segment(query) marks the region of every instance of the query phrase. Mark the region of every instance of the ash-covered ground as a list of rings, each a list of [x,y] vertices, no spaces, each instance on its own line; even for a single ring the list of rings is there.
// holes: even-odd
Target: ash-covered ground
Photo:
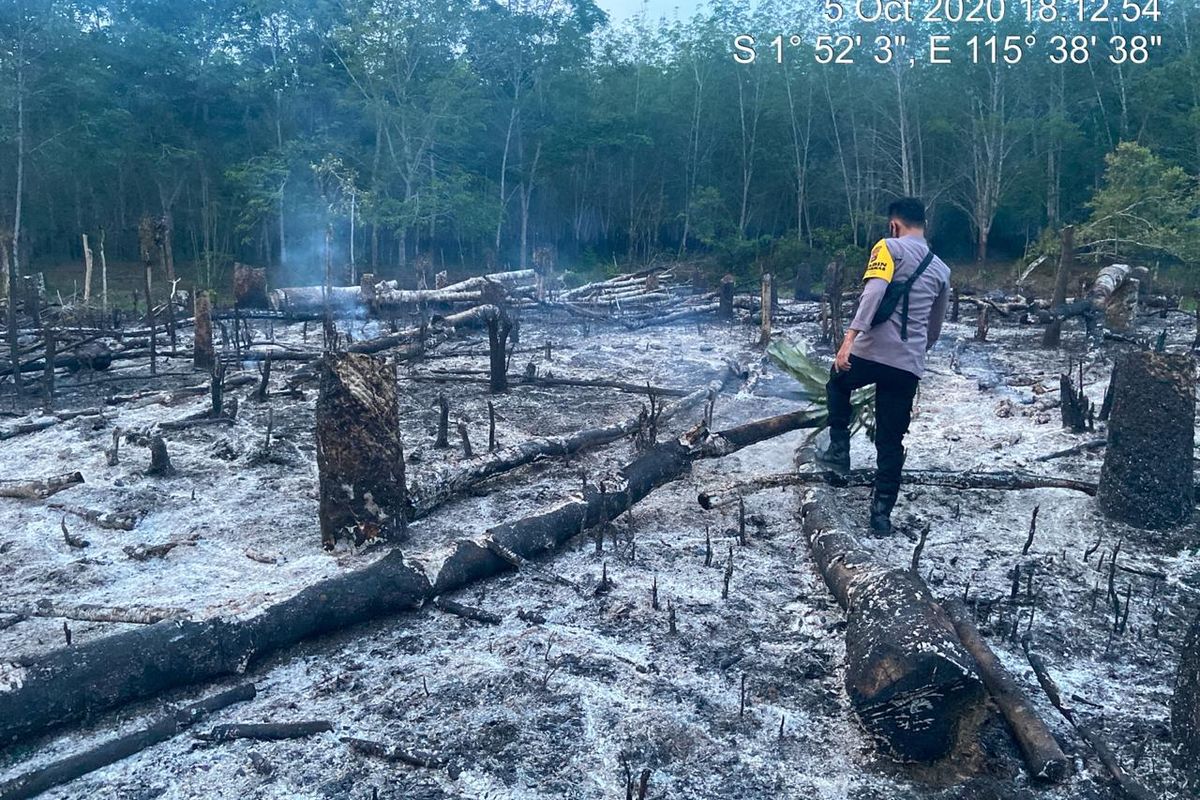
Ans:
[[[803,487],[745,493],[748,541],[738,542],[736,505],[706,512],[695,502],[699,491],[795,468],[810,443],[802,430],[696,466],[688,477],[660,488],[597,535],[585,534],[539,565],[578,588],[523,571],[477,584],[454,598],[503,617],[494,627],[429,608],[369,623],[292,649],[248,670],[260,694],[200,724],[328,719],[336,730],[301,740],[203,745],[188,733],[49,793],[57,798],[416,798],[625,797],[626,780],[649,770],[647,798],[1104,798],[1117,796],[1103,768],[1043,697],[1022,654],[1021,637],[1043,655],[1076,712],[1107,737],[1125,767],[1168,797],[1184,797],[1169,763],[1168,706],[1184,625],[1200,599],[1199,537],[1193,528],[1152,534],[1105,521],[1088,496],[1066,490],[966,491],[906,486],[896,513],[897,535],[863,541],[886,563],[907,566],[918,531],[931,525],[920,568],[936,594],[966,596],[981,607],[980,626],[1076,761],[1075,777],[1057,787],[1032,786],[1002,722],[993,715],[971,754],[938,770],[908,771],[878,753],[850,713],[842,685],[844,616],[814,568],[796,517]],[[87,482],[42,501],[0,499],[0,572],[5,590],[0,613],[81,604],[174,610],[191,617],[250,614],[323,578],[369,564],[384,548],[320,550],[313,431],[314,383],[303,399],[281,396],[256,404],[242,387],[237,423],[165,433],[176,476],[148,478],[146,449],[123,444],[118,466],[105,462],[114,427],[136,431],[206,409],[205,395],[174,405],[126,403],[107,407],[103,422],[80,418],[0,443],[0,477],[25,480],[80,469]],[[1036,458],[1101,435],[1063,432],[1057,407],[1058,374],[1083,360],[1087,395],[1100,402],[1118,343],[1089,353],[1075,332],[1060,353],[1038,349],[1042,328],[994,322],[987,343],[973,342],[974,320],[966,313],[933,352],[908,441],[908,468],[1015,469],[1096,480],[1103,450],[1037,463]],[[514,374],[533,360],[540,375],[617,379],[687,389],[707,384],[730,356],[751,367],[750,381],[716,401],[716,429],[793,409],[803,402],[792,381],[752,346],[758,330],[742,324],[683,324],[634,332],[615,325],[525,314]],[[486,369],[486,345],[476,337],[445,344],[432,360],[401,366],[402,421],[411,482],[463,453],[432,448],[438,393],[451,401],[451,420],[466,420],[476,452],[487,451],[487,400],[496,404],[500,445],[610,423],[636,415],[646,398],[609,389],[520,386],[494,398],[481,383],[414,381],[412,373]],[[632,443],[621,442],[566,461],[551,458],[503,476],[412,526],[404,553],[434,569],[451,541],[548,507],[578,491],[582,471],[594,481],[633,458]],[[0,754],[0,781],[145,724],[168,703],[190,702],[238,681],[183,690]],[[63,619],[36,616],[0,631],[0,661],[64,646]],[[444,754],[451,766],[434,770],[391,763],[348,750],[345,735]],[[85,408],[115,389],[103,375],[61,381],[60,408]],[[1120,541],[1120,565],[1167,579],[1118,570],[1116,591],[1131,598],[1127,628],[1116,636],[1106,595],[1109,559]],[[105,530],[56,506],[138,513],[133,531]],[[1169,326],[1168,348],[1187,348],[1194,336],[1189,317],[1144,318],[1144,337]],[[122,629],[123,624],[70,621],[75,644]],[[136,376],[115,391],[202,383],[199,375],[150,381]],[[185,540],[161,559],[133,560],[124,548]],[[776,337],[816,341],[816,323],[778,324]],[[273,324],[276,340],[301,348],[301,326]],[[674,419],[662,436],[678,434],[699,419],[700,408]],[[873,446],[860,434],[853,445],[857,465],[873,463]],[[866,490],[839,490],[866,522]],[[62,519],[89,547],[70,548],[61,532]],[[1039,525],[1029,553],[1022,556],[1035,506]],[[274,423],[271,450],[262,449],[269,413]],[[1024,577],[1012,601],[1012,570],[1019,564]],[[721,596],[728,560],[734,565],[727,599]],[[279,361],[273,386],[296,368]],[[603,569],[613,586],[597,594]],[[356,322],[356,339],[373,332]]]

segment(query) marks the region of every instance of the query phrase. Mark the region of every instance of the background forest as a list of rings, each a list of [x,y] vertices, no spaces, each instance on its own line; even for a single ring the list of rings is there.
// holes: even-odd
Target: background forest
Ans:
[[[930,202],[936,248],[957,262],[1005,262],[1054,247],[1060,226],[1075,223],[1081,252],[1176,268],[1200,257],[1197,181],[1200,165],[1200,10],[1194,0],[1160,0],[1161,20],[1138,25],[1164,37],[1146,65],[1115,65],[1095,54],[1088,64],[1057,66],[1030,55],[1017,66],[908,64],[816,65],[810,48],[787,50],[781,65],[764,45],[754,65],[735,63],[732,42],[737,34],[813,36],[854,27],[826,22],[821,3],[713,1],[689,19],[638,19],[616,25],[590,0],[10,0],[0,4],[0,234],[22,271],[81,261],[81,233],[103,241],[110,262],[137,260],[137,222],[144,213],[169,216],[176,262],[201,285],[221,286],[234,259],[272,267],[275,281],[310,280],[321,274],[326,226],[332,226],[336,261],[404,280],[419,256],[451,272],[528,264],[536,246],[554,246],[561,268],[583,271],[656,258],[697,257],[747,276],[765,268],[787,276],[839,253],[855,256],[883,232],[882,210],[893,197],[915,193]],[[1024,12],[1012,11],[1003,33],[1025,34]],[[989,31],[952,26],[956,38]],[[1109,26],[1081,25],[1085,32],[1110,34]],[[869,38],[883,29],[860,25]]]

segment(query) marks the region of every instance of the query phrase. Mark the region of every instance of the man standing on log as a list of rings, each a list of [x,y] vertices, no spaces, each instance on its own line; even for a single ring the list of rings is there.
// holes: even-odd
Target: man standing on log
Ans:
[[[870,511],[871,530],[880,536],[891,533],[890,514],[897,500],[905,454],[903,439],[909,426],[915,393],[924,371],[926,352],[939,338],[949,296],[949,267],[932,253],[924,235],[925,211],[921,200],[903,197],[888,207],[890,238],[881,239],[872,249],[857,310],[838,351],[827,386],[830,446],[817,455],[819,464],[843,475],[850,471],[851,392],[862,387],[875,384],[877,469]]]

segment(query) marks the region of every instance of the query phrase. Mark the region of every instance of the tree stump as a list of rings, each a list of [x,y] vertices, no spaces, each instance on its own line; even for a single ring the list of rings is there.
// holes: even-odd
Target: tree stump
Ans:
[[[822,309],[822,323],[823,341],[830,344],[839,345],[844,335],[844,331],[842,315],[842,296],[843,270],[841,261],[836,259],[828,264],[825,273],[825,290],[824,303]]]
[[[1171,710],[1173,739],[1179,749],[1180,764],[1190,772],[1189,778],[1194,785],[1200,785],[1200,614],[1196,614],[1184,643],[1178,669]]]
[[[1194,501],[1193,478],[1193,450],[1195,391],[1194,381],[1195,363],[1191,355],[1139,351],[1125,354],[1117,360],[1114,372],[1113,400],[1108,431],[1108,441],[1097,494],[1101,510],[1109,517],[1145,529],[1163,528],[1189,521]]]
[[[487,321],[487,326],[489,341],[489,359],[490,377],[489,386],[492,393],[504,392],[508,388],[507,377],[507,345],[509,336],[513,329],[513,322],[502,306],[499,312],[489,317]]]
[[[772,322],[774,311],[774,285],[771,273],[764,273],[762,277],[762,283],[760,305],[760,345],[765,346],[770,343]]]
[[[810,297],[809,289],[811,280],[811,273],[808,264],[802,264],[797,267],[793,280],[793,300],[798,301],[808,300]]]
[[[320,365],[320,392],[316,406],[316,430],[320,496],[319,513],[323,547],[330,550],[341,536],[351,535],[356,545],[379,537],[393,537],[403,528],[406,497],[402,444],[400,440],[395,363],[377,357],[353,353],[326,353]]]
[[[718,317],[722,319],[732,319],[734,315],[733,300],[734,300],[735,278],[730,274],[725,274],[720,281],[720,289],[718,313]]]
[[[197,291],[194,296],[194,316],[193,367],[198,370],[211,371],[215,364],[215,354],[212,335],[211,302],[208,293],[204,291]]]
[[[234,263],[233,285],[234,303],[237,308],[245,308],[266,309],[270,307],[267,291],[266,268],[255,268],[239,263]]]
[[[1106,326],[1112,331],[1121,332],[1128,332],[1132,330],[1136,321],[1140,287],[1140,281],[1134,277],[1126,280],[1117,287],[1109,297],[1104,309]]]

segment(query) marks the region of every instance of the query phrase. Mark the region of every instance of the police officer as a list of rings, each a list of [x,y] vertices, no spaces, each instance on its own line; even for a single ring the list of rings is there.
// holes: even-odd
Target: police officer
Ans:
[[[857,310],[836,355],[827,388],[830,446],[817,455],[820,465],[844,475],[850,468],[851,392],[866,385],[875,384],[877,469],[870,510],[870,526],[877,536],[891,533],[890,514],[897,500],[905,454],[903,439],[910,423],[913,402],[925,365],[926,352],[939,338],[948,301],[950,269],[932,253],[925,237],[925,211],[921,200],[903,197],[888,207],[889,237],[879,241],[871,251]]]

